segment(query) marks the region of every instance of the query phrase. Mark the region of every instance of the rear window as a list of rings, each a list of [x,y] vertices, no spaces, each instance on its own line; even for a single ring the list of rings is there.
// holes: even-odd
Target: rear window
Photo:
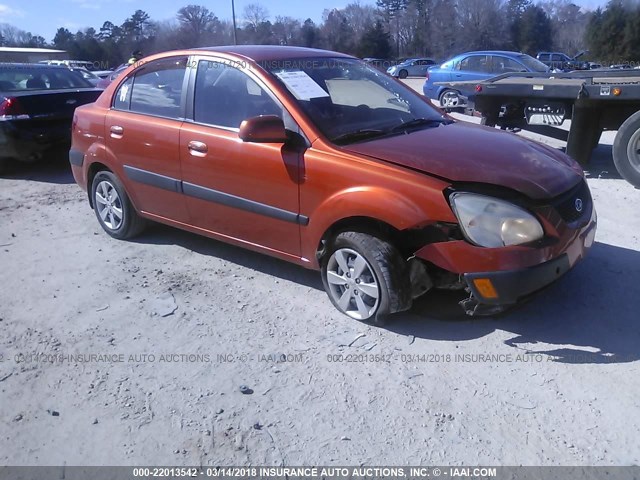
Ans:
[[[17,91],[42,90],[70,89],[81,88],[92,88],[93,85],[77,74],[65,68],[58,68],[34,67],[26,66],[22,67],[16,66],[11,67],[0,67],[0,91],[4,92]]]

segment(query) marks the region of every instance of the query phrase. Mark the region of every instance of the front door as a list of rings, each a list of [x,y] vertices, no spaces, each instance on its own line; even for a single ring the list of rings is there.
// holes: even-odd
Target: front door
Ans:
[[[301,152],[297,148],[275,143],[246,143],[239,139],[238,130],[242,120],[261,115],[285,115],[283,107],[260,83],[258,79],[226,62],[200,60],[197,65],[193,99],[193,115],[182,126],[180,137],[180,156],[182,165],[183,189],[193,225],[219,235],[297,257],[300,256],[300,225],[306,222],[299,214],[299,191]]]

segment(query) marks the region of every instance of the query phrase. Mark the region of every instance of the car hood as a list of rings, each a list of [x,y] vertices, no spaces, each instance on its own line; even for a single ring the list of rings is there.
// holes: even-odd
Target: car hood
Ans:
[[[576,162],[558,150],[507,132],[462,122],[419,130],[391,137],[387,137],[341,147],[345,150],[421,171],[454,182],[469,182],[490,184],[506,187],[520,192],[533,199],[547,199],[563,193],[578,183],[583,175],[582,170]]]

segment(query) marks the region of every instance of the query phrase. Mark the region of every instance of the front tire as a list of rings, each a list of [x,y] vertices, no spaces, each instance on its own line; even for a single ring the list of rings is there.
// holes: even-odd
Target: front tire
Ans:
[[[408,77],[408,73],[407,70],[401,69],[403,70],[400,70],[398,75],[400,79],[406,79]]]
[[[640,111],[632,115],[623,123],[615,137],[612,151],[615,166],[622,177],[637,188],[640,188]]]
[[[405,261],[395,247],[386,241],[368,234],[357,232],[343,232],[336,237],[322,263],[322,278],[325,289],[334,306],[342,313],[357,320],[380,326],[384,324],[389,314],[410,309],[412,302],[408,270]]]
[[[92,182],[91,195],[94,210],[99,223],[110,236],[117,239],[128,239],[137,235],[144,229],[145,223],[135,210],[121,182],[111,171],[100,171],[95,176]]]

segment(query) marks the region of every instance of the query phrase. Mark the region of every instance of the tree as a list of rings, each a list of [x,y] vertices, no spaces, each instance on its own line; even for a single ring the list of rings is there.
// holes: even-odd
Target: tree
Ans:
[[[518,47],[524,52],[534,56],[541,50],[550,50],[552,46],[552,29],[550,20],[543,9],[537,5],[530,5],[525,11],[519,21]]]
[[[53,43],[54,47],[63,50],[69,50],[74,40],[74,36],[68,29],[64,28],[58,28],[55,37],[54,35]]]
[[[626,48],[625,41],[625,30],[628,12],[621,0],[612,0],[607,5],[605,10],[597,9],[591,19],[587,27],[586,35],[591,53],[598,59],[612,63],[620,63],[624,58]]]
[[[305,47],[316,47],[320,46],[321,42],[321,33],[319,29],[312,20],[309,18],[305,20],[301,29],[300,38],[301,36],[301,45]]]
[[[277,44],[282,45],[294,45],[298,44],[301,31],[301,25],[300,21],[290,17],[286,17],[278,16],[272,27],[273,35]]]
[[[189,5],[178,9],[177,18],[180,25],[180,30],[186,43],[190,46],[203,46],[212,35],[217,27],[218,19],[213,12],[209,11],[209,9],[203,6],[193,5]]]
[[[257,30],[260,24],[267,21],[269,17],[269,13],[267,9],[263,6],[259,4],[253,3],[248,5],[244,8],[243,15],[246,27],[247,26],[253,27],[254,30]]]
[[[141,10],[136,10],[133,15],[126,20],[121,26],[124,36],[136,43],[139,43],[146,39],[150,38],[152,35],[152,24],[150,20],[150,16],[145,12]]]
[[[322,27],[322,31],[327,43],[328,49],[346,53],[355,53],[355,49],[356,45],[354,41],[355,34],[353,29],[342,11],[337,9],[325,10],[323,14],[324,22]]]
[[[499,0],[458,0],[458,16],[460,24],[460,41],[464,49],[473,50],[477,50],[494,49],[504,44],[504,35],[501,20],[501,4]]]
[[[32,36],[27,43],[28,48],[29,47],[36,48],[46,48],[48,45],[45,39],[41,36]]]
[[[378,20],[374,24],[369,26],[364,32],[358,46],[358,55],[361,57],[371,57],[375,58],[386,59],[390,57],[392,52],[392,47],[389,33],[385,31],[382,21]]]
[[[505,16],[508,20],[509,24],[508,26],[509,34],[509,43],[511,48],[518,50],[520,49],[519,43],[521,24],[521,19],[527,9],[532,5],[531,0],[508,0],[505,6],[506,13]]]
[[[396,55],[400,57],[400,36],[399,32],[400,28],[400,18],[406,9],[408,4],[408,0],[376,0],[376,4],[380,10],[389,32],[392,32],[392,23],[395,28],[396,51]]]
[[[561,51],[571,55],[583,50],[586,48],[585,39],[585,33],[589,15],[583,11],[580,7],[568,0],[546,0],[538,4],[544,9],[551,21],[553,31],[552,36],[553,50]]]
[[[457,12],[454,0],[436,0],[431,17],[431,49],[433,54],[438,58],[443,59],[448,57],[455,52],[459,52],[460,48],[458,44],[460,36],[459,34],[460,28],[457,19]]]

